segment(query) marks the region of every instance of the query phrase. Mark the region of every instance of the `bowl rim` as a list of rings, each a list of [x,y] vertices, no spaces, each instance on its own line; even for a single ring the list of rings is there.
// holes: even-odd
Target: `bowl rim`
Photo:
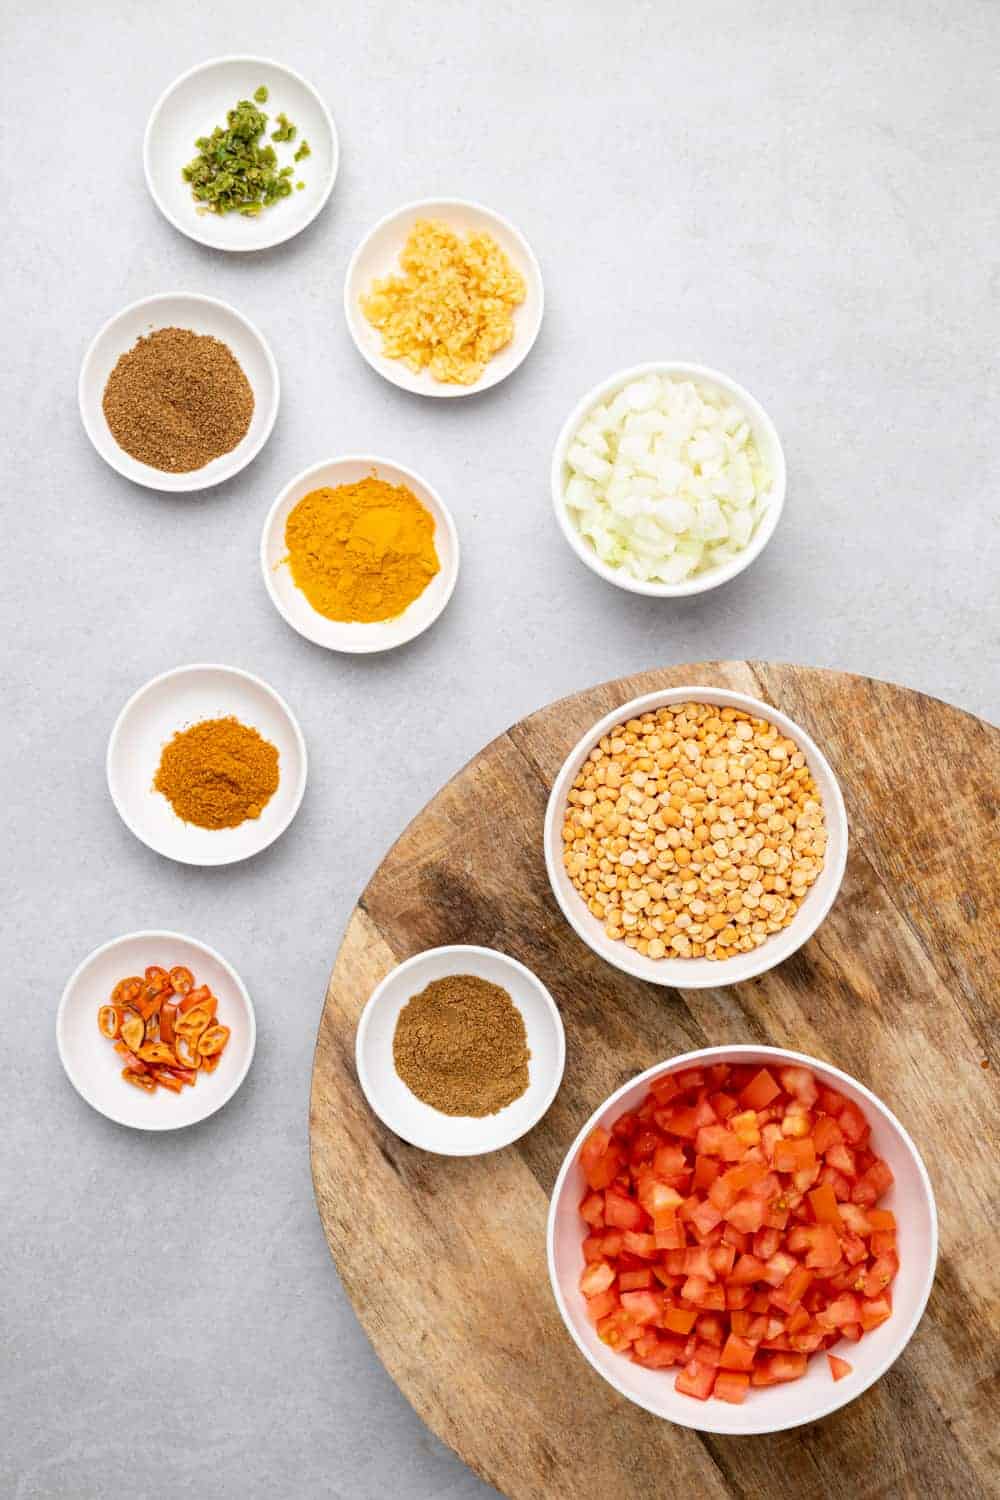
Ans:
[[[719,988],[753,979],[782,963],[809,940],[829,914],[842,886],[850,844],[849,824],[840,784],[824,753],[807,732],[779,708],[733,689],[688,684],[653,691],[632,699],[602,717],[576,743],[562,762],[550,789],[543,824],[543,850],[550,887],[561,912],[576,934],[599,958],[627,974],[653,984],[681,990]],[[742,957],[749,965],[737,978],[726,978],[724,963],[710,966],[722,972],[703,978],[685,976],[673,966],[688,964],[690,960],[666,958],[652,961],[658,972],[650,973],[645,960],[622,943],[612,945],[622,953],[612,956],[595,946],[582,919],[583,901],[565,901],[557,876],[557,851],[562,845],[557,822],[573,775],[591,748],[616,724],[656,708],[687,701],[737,707],[787,728],[787,735],[798,743],[810,760],[828,774],[833,791],[832,807],[824,797],[823,802],[828,831],[834,821],[842,834],[842,846],[829,891],[810,915],[811,923],[788,953],[776,954],[770,940]],[[803,913],[801,908],[786,931],[792,932]]]
[[[472,1158],[490,1155],[513,1144],[537,1126],[547,1113],[556,1097],[564,1075],[566,1048],[564,1027],[559,1009],[548,987],[532,969],[504,951],[486,946],[473,944],[445,944],[422,950],[393,966],[371,992],[361,1012],[355,1032],[355,1065],[361,1090],[371,1110],[390,1132],[408,1144],[431,1155],[455,1158]],[[495,1143],[485,1147],[472,1149],[429,1146],[402,1133],[384,1116],[377,1101],[377,1093],[371,1086],[371,1075],[364,1059],[364,1047],[374,1009],[392,979],[429,958],[465,954],[483,955],[500,960],[531,982],[540,992],[546,1010],[554,1024],[557,1043],[557,1065],[537,1110],[527,1122],[513,1133],[499,1135]]]
[[[165,928],[161,929],[140,929],[122,934],[99,945],[84,957],[66,981],[57,1009],[56,1024],[56,1039],[59,1058],[68,1079],[81,1098],[98,1113],[116,1124],[127,1128],[159,1133],[185,1129],[209,1119],[227,1104],[244,1082],[254,1057],[256,1045],[256,1017],[254,1007],[244,981],[230,962],[212,945],[184,933]],[[244,1064],[228,1090],[208,1112],[194,1120],[138,1122],[125,1118],[97,1102],[82,1088],[71,1067],[64,1039],[65,1020],[72,992],[88,966],[107,952],[125,943],[135,941],[171,941],[189,944],[214,959],[228,974],[245,1004],[249,1030],[249,1044]]]
[[[414,395],[447,399],[481,394],[504,381],[522,365],[535,345],[544,319],[545,303],[544,283],[540,263],[526,236],[506,216],[476,200],[460,197],[437,196],[410,201],[385,214],[365,232],[351,255],[344,278],[343,303],[346,322],[355,347],[372,369],[398,388]],[[358,330],[360,316],[353,305],[351,291],[361,257],[370,243],[380,231],[405,216],[443,210],[449,207],[470,210],[501,226],[517,244],[525,262],[526,281],[530,277],[538,296],[538,312],[535,326],[518,359],[505,371],[491,374],[489,363],[480,379],[470,387],[437,382],[418,388],[408,383],[398,368],[400,361],[391,360],[367,347]]]
[[[939,1240],[937,1207],[931,1180],[916,1143],[891,1109],[864,1084],[835,1065],[803,1053],[767,1044],[732,1044],[699,1049],[674,1056],[651,1066],[620,1086],[593,1111],[574,1138],[563,1159],[551,1193],[546,1226],[546,1254],[550,1287],[564,1326],[588,1364],[623,1397],[663,1421],[698,1431],[720,1432],[737,1438],[777,1433],[823,1419],[862,1395],[886,1373],[907,1347],[924,1314],[936,1274]],[[722,1062],[757,1059],[763,1055],[793,1065],[803,1065],[853,1087],[886,1120],[912,1158],[927,1201],[931,1228],[926,1278],[915,1311],[891,1351],[859,1388],[838,1394],[838,1384],[830,1382],[831,1401],[804,1416],[739,1432],[713,1425],[707,1403],[698,1403],[690,1421],[667,1415],[625,1389],[592,1356],[573,1328],[555,1269],[555,1233],[559,1202],[585,1137],[600,1119],[629,1091],[660,1076],[710,1060]]]
[[[269,508],[263,525],[259,546],[259,558],[264,583],[272,603],[287,624],[305,639],[325,649],[348,655],[370,655],[394,650],[416,639],[437,622],[449,603],[456,587],[460,565],[460,542],[453,515],[437,489],[412,467],[389,457],[369,454],[347,453],[314,463],[301,471],[286,483]],[[274,585],[273,570],[268,561],[268,544],[281,509],[293,489],[329,468],[348,463],[393,469],[427,492],[438,506],[450,544],[452,563],[438,607],[424,623],[398,639],[383,643],[334,645],[307,631],[285,606]],[[402,616],[385,621],[372,622],[376,625],[391,625]],[[310,609],[320,620],[325,618],[309,604]],[[348,625],[352,622],[327,622]]]
[[[109,466],[128,480],[144,488],[167,494],[182,494],[210,489],[235,477],[258,456],[272,433],[280,404],[281,388],[279,372],[273,353],[261,330],[232,304],[210,295],[179,290],[157,293],[131,302],[107,319],[89,342],[82,359],[77,386],[78,409],[84,429],[96,452]],[[120,456],[124,453],[111,436],[112,448],[107,453],[98,441],[98,435],[88,417],[85,397],[92,364],[99,344],[118,322],[142,309],[176,299],[222,309],[242,326],[261,349],[272,385],[270,408],[255,441],[237,463],[213,477],[197,478],[204,473],[204,467],[182,475],[170,475],[177,483],[165,486],[152,477],[160,472],[148,465],[141,465],[149,474],[134,474],[125,467]],[[224,460],[237,452],[238,446],[228,455],[219,455]],[[255,389],[255,410],[259,393]],[[133,463],[141,463],[127,455]]]
[[[563,424],[555,441],[550,468],[550,486],[554,510],[561,532],[578,558],[600,578],[626,591],[654,598],[682,598],[706,592],[730,581],[754,562],[773,536],[784,509],[787,489],[787,468],[783,447],[775,424],[759,401],[732,377],[714,368],[683,360],[653,360],[625,368],[601,381],[579,400]],[[563,467],[570,442],[587,413],[608,395],[632,381],[652,373],[684,376],[720,386],[744,406],[754,425],[765,432],[776,456],[771,501],[747,547],[736,557],[712,571],[677,584],[637,580],[603,562],[571,521],[565,504]]]
[[[161,857],[181,864],[203,868],[216,868],[241,862],[262,853],[287,830],[299,810],[304,795],[308,773],[308,754],[303,733],[296,717],[283,697],[263,679],[245,670],[222,663],[196,662],[173,667],[149,679],[131,694],[117,716],[109,736],[105,758],[105,773],[111,799],[122,821],[135,837]],[[153,842],[129,817],[117,793],[112,771],[112,761],[127,718],[140,699],[167,680],[194,672],[219,672],[242,679],[262,691],[275,702],[287,720],[300,757],[301,771],[291,805],[285,818],[260,846],[243,853],[210,859],[168,852]]]
[[[339,172],[340,158],[339,136],[333,116],[316,88],[301,74],[287,65],[262,55],[236,53],[218,55],[193,66],[176,77],[161,93],[153,105],[144,130],[142,148],[143,169],[147,187],[156,206],[172,226],[191,240],[214,249],[230,253],[247,254],[274,248],[293,238],[314,222],[329,200]],[[266,65],[292,78],[312,96],[325,120],[332,143],[332,165],[327,184],[309,217],[296,227],[253,245],[223,245],[199,232],[197,225],[186,225],[170,211],[157,189],[151,161],[151,144],[158,120],[171,95],[194,76],[224,64]]]

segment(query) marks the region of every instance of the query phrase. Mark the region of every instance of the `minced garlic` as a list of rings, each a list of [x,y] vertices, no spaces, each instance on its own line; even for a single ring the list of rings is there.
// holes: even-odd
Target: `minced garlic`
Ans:
[[[442,222],[422,220],[415,223],[399,258],[403,273],[374,281],[369,292],[360,299],[362,311],[370,323],[382,333],[384,357],[401,360],[417,373],[427,368],[438,382],[472,385],[480,378],[489,360],[513,339],[513,310],[526,299],[525,280],[490,234],[478,232],[463,238]]]

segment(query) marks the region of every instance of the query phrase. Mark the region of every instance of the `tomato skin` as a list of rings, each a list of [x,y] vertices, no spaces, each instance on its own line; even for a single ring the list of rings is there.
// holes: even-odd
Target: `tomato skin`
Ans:
[[[843,1378],[852,1373],[853,1368],[848,1362],[837,1356],[828,1353],[827,1358],[830,1370],[834,1381],[838,1381]]]
[[[811,1355],[827,1352],[835,1379],[851,1369],[828,1350],[841,1339],[854,1343],[892,1315],[891,1283],[899,1267],[895,1215],[877,1205],[893,1182],[891,1170],[871,1148],[869,1123],[860,1109],[835,1091],[819,1085],[808,1068],[757,1069],[723,1064],[659,1078],[637,1107],[587,1136],[579,1155],[588,1187],[579,1204],[583,1226],[581,1284],[588,1316],[606,1346],[651,1370],[677,1366],[675,1389],[696,1399],[744,1400],[748,1389],[802,1378]]]

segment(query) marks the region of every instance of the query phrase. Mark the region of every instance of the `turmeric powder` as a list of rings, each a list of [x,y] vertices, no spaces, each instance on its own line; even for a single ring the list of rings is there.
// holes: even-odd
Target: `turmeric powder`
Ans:
[[[279,785],[279,751],[255,730],[230,717],[199,722],[177,733],[163,749],[153,788],[165,796],[181,820],[208,829],[231,828],[259,815]]]
[[[373,474],[355,483],[317,489],[304,496],[289,514],[284,533],[293,580],[319,614],[336,621],[375,622],[397,617],[416,599],[441,568],[434,544],[435,520],[406,485],[392,485]]]

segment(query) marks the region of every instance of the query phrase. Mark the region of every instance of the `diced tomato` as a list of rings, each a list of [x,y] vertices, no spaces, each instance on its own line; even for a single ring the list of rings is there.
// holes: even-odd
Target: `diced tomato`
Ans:
[[[706,1400],[711,1395],[716,1379],[716,1369],[693,1360],[677,1373],[675,1381],[675,1389],[682,1394],[688,1395],[700,1400]]]
[[[750,1383],[750,1375],[724,1370],[719,1370],[713,1390],[714,1397],[733,1404],[741,1404],[745,1399]]]
[[[853,1372],[850,1363],[837,1356],[828,1353],[827,1358],[831,1373],[834,1381],[838,1381]]]
[[[861,1109],[835,1091],[820,1087],[806,1068],[757,1069],[722,1065],[663,1076],[638,1106],[609,1127],[592,1130],[580,1152],[588,1187],[579,1207],[585,1229],[581,1286],[588,1315],[605,1345],[651,1370],[677,1366],[676,1389],[700,1399],[744,1400],[749,1385],[766,1386],[801,1378],[812,1355],[826,1350],[835,1379],[850,1369],[828,1351],[840,1338],[854,1343],[892,1315],[891,1283],[898,1269],[895,1216],[876,1204],[892,1183],[891,1169],[871,1150],[869,1125]]]

